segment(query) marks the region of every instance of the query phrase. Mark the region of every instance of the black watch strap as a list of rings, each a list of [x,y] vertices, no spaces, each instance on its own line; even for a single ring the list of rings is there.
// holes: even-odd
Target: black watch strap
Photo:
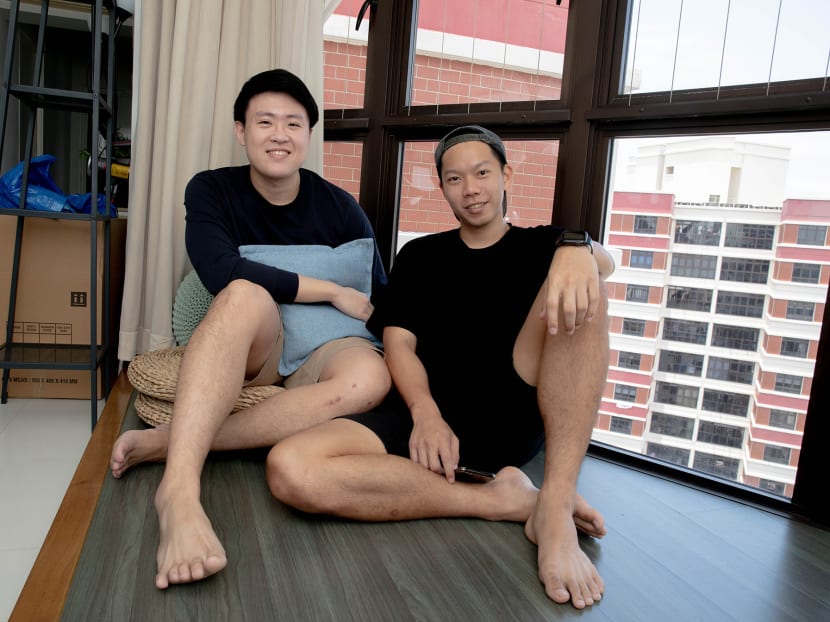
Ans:
[[[555,248],[558,248],[562,246],[587,246],[592,254],[593,252],[592,240],[587,231],[573,231],[565,230],[559,236],[555,244]]]

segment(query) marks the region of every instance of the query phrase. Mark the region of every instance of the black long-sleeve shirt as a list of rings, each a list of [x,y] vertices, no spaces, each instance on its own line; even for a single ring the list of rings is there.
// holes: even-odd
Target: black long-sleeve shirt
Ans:
[[[241,278],[259,284],[268,290],[276,302],[292,302],[296,298],[299,280],[297,274],[248,260],[240,256],[239,246],[255,244],[281,245],[300,244],[321,244],[333,247],[356,239],[376,237],[363,210],[350,194],[309,170],[300,169],[300,190],[294,201],[286,205],[272,205],[257,192],[250,179],[250,167],[246,165],[205,171],[194,176],[185,189],[186,225],[186,247],[191,263],[208,291],[215,295],[233,280]],[[376,242],[373,266],[373,294],[386,284],[386,276]]]

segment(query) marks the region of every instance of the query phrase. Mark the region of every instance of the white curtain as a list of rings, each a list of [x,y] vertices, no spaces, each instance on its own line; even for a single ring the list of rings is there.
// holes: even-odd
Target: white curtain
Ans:
[[[174,345],[171,322],[172,305],[177,287],[190,268],[184,244],[184,188],[191,177],[201,170],[246,162],[244,151],[234,140],[232,105],[243,83],[257,72],[282,66],[304,79],[322,110],[323,80],[323,2],[300,0],[138,0],[135,13],[132,142],[125,278],[118,350],[119,360],[129,361],[138,353]],[[322,171],[322,126],[317,125],[305,167]]]

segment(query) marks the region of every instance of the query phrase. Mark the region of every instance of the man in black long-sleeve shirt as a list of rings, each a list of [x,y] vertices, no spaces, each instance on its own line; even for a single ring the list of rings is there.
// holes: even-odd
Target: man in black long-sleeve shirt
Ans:
[[[221,570],[227,563],[226,553],[200,503],[200,475],[208,451],[271,446],[292,433],[345,414],[366,411],[379,403],[390,388],[390,377],[380,352],[370,341],[359,337],[336,338],[313,351],[298,368],[287,374],[281,364],[284,340],[280,303],[328,303],[350,317],[365,321],[373,310],[369,296],[355,289],[247,259],[239,250],[242,245],[322,245],[334,248],[355,240],[375,239],[363,210],[349,194],[302,167],[319,111],[302,80],[282,69],[256,74],[243,87],[234,106],[236,138],[245,148],[250,165],[201,172],[190,181],[184,194],[187,213],[186,241],[189,257],[204,285],[217,297],[188,343],[179,374],[171,426],[125,433],[116,441],[111,462],[113,475],[120,478],[129,467],[149,459],[168,461],[155,500],[160,525],[157,588],[199,580]],[[228,416],[243,385],[283,384],[286,390],[234,416]],[[373,291],[385,284],[386,277],[375,243],[372,276]]]

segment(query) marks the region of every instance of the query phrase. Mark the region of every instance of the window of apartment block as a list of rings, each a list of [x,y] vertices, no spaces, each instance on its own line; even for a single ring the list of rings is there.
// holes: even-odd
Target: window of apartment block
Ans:
[[[632,420],[627,418],[612,416],[610,423],[610,431],[612,432],[630,435],[632,430]]]
[[[697,437],[698,441],[736,448],[742,447],[744,438],[744,429],[736,426],[732,426],[705,421],[701,421],[699,425]]]
[[[674,243],[714,246],[718,246],[720,242],[722,224],[718,222],[679,220],[675,222],[675,228]]]
[[[765,295],[761,294],[750,294],[737,292],[723,291],[719,291],[717,297],[716,308],[716,312],[721,314],[759,318],[763,316]]]
[[[651,269],[653,265],[653,251],[632,250],[630,257],[630,267],[635,268]]]
[[[732,480],[737,480],[740,468],[740,461],[736,459],[698,451],[696,451],[693,462],[693,467],[698,470],[721,477]]]
[[[789,411],[773,409],[770,412],[769,426],[790,430],[794,430],[796,425],[797,418],[797,414]]]
[[[811,302],[790,300],[787,302],[786,319],[812,322],[814,317],[815,309],[815,304]]]
[[[770,263],[768,260],[735,258],[725,257],[722,262],[720,275],[720,279],[726,281],[731,281],[755,283],[767,283]]]
[[[670,404],[692,408],[696,408],[699,394],[699,389],[695,387],[666,382],[657,382],[654,398],[655,402]]]
[[[711,308],[713,294],[712,290],[707,289],[684,287],[676,287],[672,286],[668,287],[666,304],[668,308],[683,309],[687,310],[708,312]]]
[[[621,351],[618,356],[618,367],[622,368],[639,370],[641,363],[641,354],[637,353]]]
[[[675,276],[682,276],[709,279],[714,279],[716,272],[717,257],[710,255],[700,255],[677,253],[673,253],[672,256],[670,275]]]
[[[772,250],[775,233],[775,226],[745,223],[727,223],[726,234],[724,245],[728,247]]]
[[[690,454],[690,450],[649,442],[647,446],[646,454],[651,457],[662,461],[686,467],[689,461]]]
[[[629,318],[624,318],[622,330],[622,334],[634,336],[643,336],[645,332],[645,326],[646,322],[645,320]]]
[[[806,358],[809,350],[809,340],[790,338],[782,338],[781,347],[781,355],[800,358]]]
[[[692,439],[695,422],[694,419],[657,412],[652,412],[651,417],[650,431],[653,433],[671,436],[690,440]]]
[[[824,246],[827,238],[827,227],[818,225],[800,225],[798,229],[797,242],[800,245],[811,245]]]
[[[750,400],[750,395],[710,389],[705,389],[702,402],[702,409],[704,410],[737,416],[747,417]]]
[[[626,301],[644,303],[648,303],[649,299],[649,288],[646,286],[627,284],[626,289]]]
[[[666,340],[697,344],[705,344],[707,339],[708,329],[708,323],[702,322],[666,318],[663,322],[663,327],[662,338]]]
[[[759,482],[759,488],[768,492],[781,496],[785,494],[786,488],[786,484],[782,482],[761,478]]]
[[[747,384],[752,384],[754,377],[755,364],[753,362],[717,357],[710,357],[708,362],[707,373],[707,378]]]
[[[799,263],[793,263],[792,282],[799,283],[817,284],[820,280],[821,270],[821,265],[817,264]]]
[[[752,351],[756,351],[758,346],[760,330],[756,328],[750,328],[735,326],[718,324],[714,324],[713,328],[711,346]]]
[[[659,370],[665,372],[681,374],[699,377],[702,373],[704,355],[664,350],[661,350],[659,357]]]
[[[634,223],[634,232],[644,234],[655,234],[657,229],[657,216],[652,216],[636,215]]]
[[[788,465],[790,463],[791,453],[791,449],[789,448],[772,445],[766,445],[764,448],[764,461],[780,464]]]
[[[775,390],[782,392],[796,394],[801,394],[802,391],[803,377],[795,375],[788,374],[776,373]]]
[[[614,399],[618,401],[622,401],[635,402],[637,394],[637,387],[629,385],[617,384],[614,390]]]

